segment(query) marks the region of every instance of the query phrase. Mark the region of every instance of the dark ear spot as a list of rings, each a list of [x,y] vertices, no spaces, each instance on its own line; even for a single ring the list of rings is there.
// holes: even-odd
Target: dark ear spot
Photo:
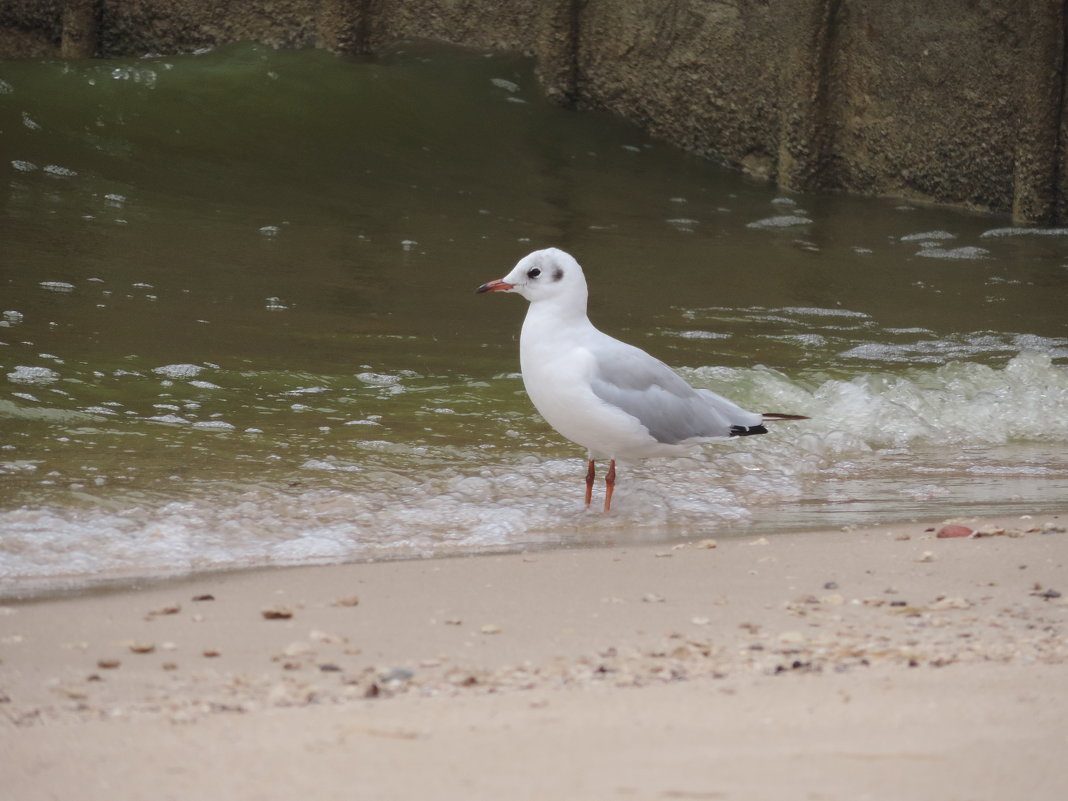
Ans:
[[[552,277],[552,281],[556,282],[562,279],[564,274],[562,268],[556,267],[553,272]]]

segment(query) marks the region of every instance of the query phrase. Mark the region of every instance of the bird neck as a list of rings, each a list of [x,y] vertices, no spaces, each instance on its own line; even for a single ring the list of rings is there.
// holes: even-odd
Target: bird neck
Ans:
[[[554,327],[569,327],[575,325],[589,324],[587,313],[587,303],[588,295],[583,286],[581,291],[574,291],[540,299],[530,303],[526,317],[526,321],[532,324]]]

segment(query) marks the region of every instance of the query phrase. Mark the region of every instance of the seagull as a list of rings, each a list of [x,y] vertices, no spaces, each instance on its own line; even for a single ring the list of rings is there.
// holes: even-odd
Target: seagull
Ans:
[[[519,294],[530,302],[520,336],[521,372],[526,392],[541,416],[560,434],[587,450],[585,505],[590,506],[595,478],[595,459],[608,459],[604,512],[610,511],[616,476],[615,462],[649,457],[682,455],[703,442],[767,433],[764,422],[808,419],[799,415],[749,412],[709,390],[692,387],[660,359],[597,330],[587,316],[588,289],[583,271],[576,259],[558,248],[548,248],[527,254],[505,277],[482,284],[476,293],[503,292]]]

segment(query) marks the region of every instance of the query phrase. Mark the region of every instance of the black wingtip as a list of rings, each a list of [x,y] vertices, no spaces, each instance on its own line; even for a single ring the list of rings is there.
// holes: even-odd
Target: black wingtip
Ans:
[[[745,436],[763,434],[768,433],[767,429],[762,425],[750,426],[748,427],[744,426],[736,425],[731,427],[730,432],[730,436]]]

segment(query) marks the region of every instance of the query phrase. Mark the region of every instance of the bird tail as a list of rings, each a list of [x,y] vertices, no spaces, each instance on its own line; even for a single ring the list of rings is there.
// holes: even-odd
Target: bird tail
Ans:
[[[737,425],[731,425],[729,437],[756,435],[768,433],[767,428],[761,424],[749,426]],[[762,413],[762,422],[794,421],[811,419],[806,416],[775,413]]]
[[[767,433],[767,429],[762,425],[748,426],[734,425],[730,427],[730,437],[755,435]]]

